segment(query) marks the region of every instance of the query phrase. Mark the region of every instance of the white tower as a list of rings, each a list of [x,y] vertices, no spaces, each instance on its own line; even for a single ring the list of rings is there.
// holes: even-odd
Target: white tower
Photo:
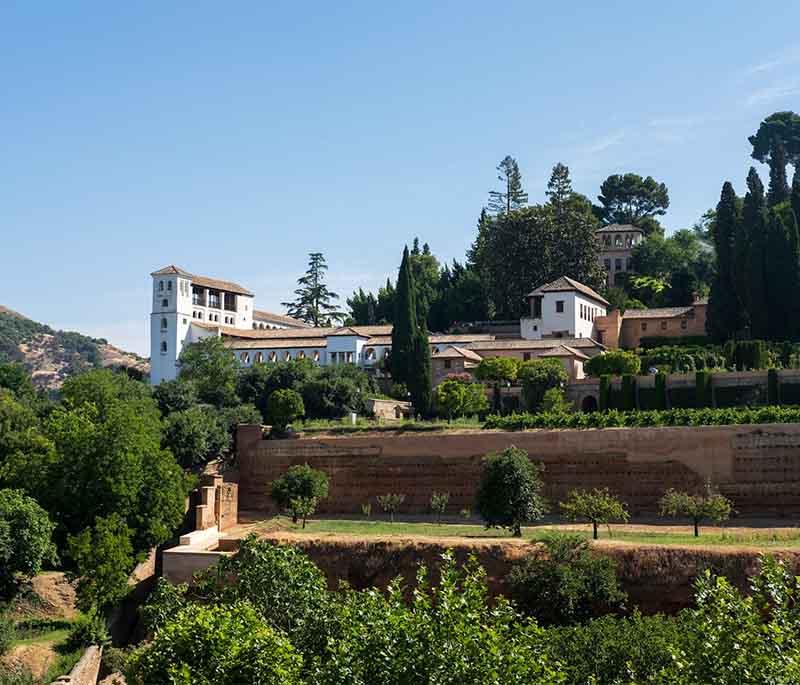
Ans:
[[[178,374],[178,359],[183,348],[188,343],[192,316],[191,275],[172,264],[151,274],[153,281],[153,295],[151,315],[151,353],[150,358],[151,368],[150,379],[153,386],[165,380],[174,380]]]

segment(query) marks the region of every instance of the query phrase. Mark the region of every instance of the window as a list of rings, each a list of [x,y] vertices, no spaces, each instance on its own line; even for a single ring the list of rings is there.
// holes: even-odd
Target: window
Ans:
[[[277,361],[277,356],[276,352],[272,351],[271,353],[270,351],[268,358],[270,362],[274,362]]]
[[[444,362],[444,368],[446,369],[450,369],[452,365],[452,361],[449,359],[445,359]]]
[[[291,359],[291,353],[290,351],[286,351],[284,355],[285,362],[286,361],[290,361]]]
[[[302,350],[298,352],[296,356],[297,359],[305,359],[306,355],[304,351],[303,352]]]
[[[216,290],[208,290],[208,306],[217,309],[221,308],[221,303],[220,292]]]
[[[558,313],[563,313],[564,311],[564,301],[562,300],[557,300],[555,303],[555,311]]]
[[[610,271],[611,269],[611,260],[607,258],[605,259],[604,260],[604,266],[607,271]]]
[[[255,361],[257,363],[263,363],[263,354],[262,352],[258,352],[257,354],[256,352]]]
[[[622,236],[618,234],[615,234],[614,239],[614,246],[617,247],[622,247],[623,243],[622,238]]]
[[[162,299],[162,307],[168,307],[169,304],[168,299]]]
[[[249,353],[245,352],[241,352],[240,358],[243,364],[245,364],[245,365],[249,363]]]
[[[647,331],[647,322],[642,322],[641,325],[641,330],[643,331]]]
[[[661,330],[666,330],[667,328],[667,322],[665,321],[661,321]]]
[[[535,332],[538,331],[538,325],[534,325],[533,327],[533,331]]]
[[[622,259],[620,258],[616,258],[615,261],[615,271],[621,271],[622,269]]]
[[[313,361],[317,363],[320,361],[320,353],[317,349],[317,351],[315,351],[313,357]]]
[[[166,318],[162,318],[161,321],[161,330],[166,330],[168,327],[167,319]]]
[[[523,355],[523,361],[528,361],[531,359],[531,355],[530,352],[524,352]]]
[[[632,258],[630,257],[628,257],[626,261],[626,269],[627,271],[631,271],[632,269]]]
[[[187,319],[185,318],[183,318],[183,324],[186,325],[187,323]]]
[[[168,291],[172,291],[172,283],[173,282],[169,281],[167,283],[167,289]]]
[[[164,284],[163,280],[161,281],[159,281],[159,291],[163,291],[164,289]]]
[[[681,329],[686,330],[687,328],[687,322],[684,318],[682,321],[681,319]]]
[[[162,340],[160,350],[161,348],[161,353],[163,354],[167,352],[167,342]]]

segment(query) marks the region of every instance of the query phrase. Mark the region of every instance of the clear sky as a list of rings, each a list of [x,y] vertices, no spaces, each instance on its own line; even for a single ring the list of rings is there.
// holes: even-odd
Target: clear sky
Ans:
[[[0,302],[46,324],[104,337],[128,349],[148,354],[150,272],[171,262],[197,273],[235,280],[255,291],[259,307],[278,311],[305,267],[308,251],[325,252],[332,286],[344,297],[357,287],[374,288],[395,272],[404,243],[419,235],[441,259],[462,258],[474,235],[476,218],[494,181],[496,163],[508,153],[518,158],[532,203],[542,199],[550,168],[559,160],[570,167],[575,188],[594,199],[608,174],[632,171],[668,184],[672,206],[663,221],[670,231],[688,226],[717,201],[722,181],[730,178],[741,193],[750,159],[747,138],[773,110],[800,109],[800,2],[766,4],[736,0],[641,2],[360,2],[75,2],[4,2],[0,10]]]

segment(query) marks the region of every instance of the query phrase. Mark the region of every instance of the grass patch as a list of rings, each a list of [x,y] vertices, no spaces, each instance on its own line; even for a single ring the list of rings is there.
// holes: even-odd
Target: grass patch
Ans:
[[[267,534],[278,530],[311,536],[330,535],[348,535],[357,537],[402,536],[443,537],[473,539],[513,539],[509,532],[496,529],[486,529],[482,525],[470,522],[458,523],[411,522],[380,520],[317,519],[309,521],[305,530],[284,517],[276,517],[257,524],[253,531]],[[770,548],[775,547],[800,547],[800,528],[740,528],[728,529],[710,526],[701,528],[701,535],[694,538],[690,524],[686,524],[685,532],[674,529],[681,523],[670,522],[668,526],[648,525],[644,531],[642,525],[624,526],[613,526],[611,537],[605,527],[601,532],[600,539],[642,544],[743,546]],[[523,540],[539,541],[555,529],[567,529],[567,526],[556,524],[523,527]],[[590,539],[591,535],[590,525],[585,527],[570,526],[569,530]]]
[[[296,430],[308,434],[321,433],[338,435],[339,434],[353,434],[369,432],[431,432],[448,430],[471,429],[482,429],[483,423],[476,417],[455,419],[450,422],[443,420],[430,420],[380,421],[358,417],[356,424],[352,424],[349,419],[335,420],[308,420],[295,426]]]

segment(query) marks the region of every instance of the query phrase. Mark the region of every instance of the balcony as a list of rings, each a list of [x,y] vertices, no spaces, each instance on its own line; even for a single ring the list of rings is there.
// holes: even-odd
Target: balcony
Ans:
[[[198,294],[193,293],[192,298],[192,304],[196,306],[200,306],[205,307],[206,305],[206,301],[204,295]]]

